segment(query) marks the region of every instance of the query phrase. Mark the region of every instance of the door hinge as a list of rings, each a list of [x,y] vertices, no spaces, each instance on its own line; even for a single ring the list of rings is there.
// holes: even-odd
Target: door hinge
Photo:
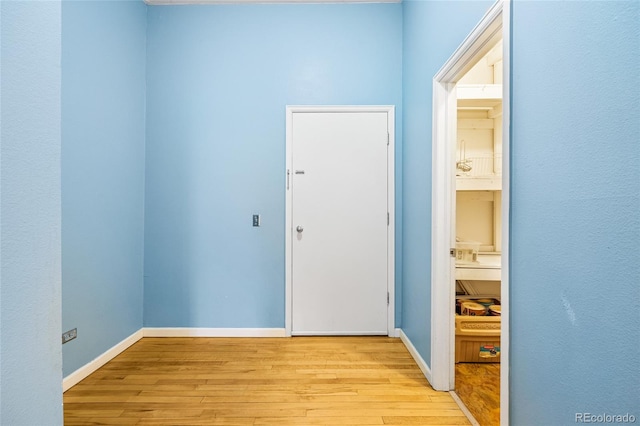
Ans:
[[[291,170],[287,169],[286,176],[286,189],[289,190],[290,186],[290,171]]]
[[[450,251],[450,256],[452,257],[456,257],[456,250],[455,248],[451,248]]]
[[[390,135],[388,131],[387,133],[387,146],[389,146],[390,142]]]
[[[387,216],[387,224],[389,227],[390,223],[390,214],[388,211]]]
[[[391,293],[387,292],[387,305],[389,305],[390,301],[390,294]]]

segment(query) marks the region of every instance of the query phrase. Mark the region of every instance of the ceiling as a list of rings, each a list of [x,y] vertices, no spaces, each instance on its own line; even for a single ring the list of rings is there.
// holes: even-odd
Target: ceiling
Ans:
[[[146,3],[152,5],[176,5],[199,4],[276,4],[280,3],[293,4],[318,3],[332,3],[336,4],[345,3],[399,3],[403,0],[145,0]]]

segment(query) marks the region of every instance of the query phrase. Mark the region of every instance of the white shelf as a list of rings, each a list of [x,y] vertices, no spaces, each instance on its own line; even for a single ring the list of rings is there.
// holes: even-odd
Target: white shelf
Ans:
[[[461,191],[480,191],[484,190],[493,191],[498,191],[502,189],[502,176],[495,175],[497,176],[485,177],[468,177],[460,176],[456,177],[456,190]]]
[[[460,84],[456,86],[457,100],[492,100],[501,102],[503,89],[502,84]]]
[[[473,280],[496,281],[501,280],[501,254],[478,254],[478,262],[465,264],[456,264],[455,273],[455,280]]]

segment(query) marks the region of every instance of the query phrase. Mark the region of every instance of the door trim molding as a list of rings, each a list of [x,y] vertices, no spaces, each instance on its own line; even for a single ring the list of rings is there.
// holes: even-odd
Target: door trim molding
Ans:
[[[353,106],[349,105],[341,106],[317,106],[287,105],[286,110],[286,157],[284,174],[285,182],[285,335],[290,337],[292,333],[292,238],[293,234],[292,211],[293,203],[290,183],[292,166],[292,152],[293,134],[292,129],[294,113],[330,112],[335,113],[364,112],[386,112],[389,132],[389,143],[387,161],[387,202],[389,217],[389,225],[387,229],[387,290],[389,294],[389,303],[387,313],[387,334],[392,337],[396,336],[395,321],[395,107],[391,105]]]
[[[500,37],[503,41],[503,154],[502,177],[502,258],[501,281],[502,317],[501,344],[501,424],[508,425],[509,411],[509,249],[509,211],[510,81],[511,0],[498,0],[433,78],[432,202],[431,344],[431,383],[435,390],[454,390],[455,368],[455,324],[453,320],[455,293],[453,282],[455,263],[449,252],[455,242],[455,232],[452,226],[455,220],[455,200],[453,196],[455,173],[454,167],[455,161],[456,120],[450,119],[456,115],[456,83],[473,65],[475,59],[485,54]]]
[[[500,425],[509,426],[510,410],[510,382],[509,378],[510,360],[510,252],[510,193],[511,137],[511,63],[512,29],[512,0],[503,0],[502,22],[503,46],[503,130],[502,187],[502,237],[501,280],[501,302],[504,308],[501,318],[501,365],[500,388],[501,392],[500,401]]]

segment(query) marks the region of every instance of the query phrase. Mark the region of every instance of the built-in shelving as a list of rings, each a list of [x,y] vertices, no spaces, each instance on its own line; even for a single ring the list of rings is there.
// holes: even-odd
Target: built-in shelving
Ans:
[[[502,84],[458,84],[457,89],[458,107],[456,162],[457,220],[457,236],[462,239],[481,242],[478,261],[473,263],[456,264],[455,280],[478,281],[501,281],[501,262],[500,249],[502,170]]]
[[[456,164],[456,189],[460,191],[475,191],[482,190],[497,191],[501,190],[502,150],[502,84],[459,84],[457,88],[458,106],[458,132]]]

